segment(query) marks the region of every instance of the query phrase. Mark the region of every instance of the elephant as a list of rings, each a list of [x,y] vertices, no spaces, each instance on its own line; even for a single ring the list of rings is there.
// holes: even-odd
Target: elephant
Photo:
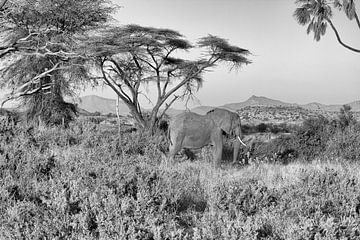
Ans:
[[[242,137],[241,122],[240,116],[236,113],[228,110],[219,108],[216,108],[211,110],[205,115],[207,116],[213,120],[218,127],[219,127],[229,136],[236,138],[233,142],[233,164],[236,163],[240,147],[240,143],[241,144],[246,147],[246,144],[242,141],[243,135]]]
[[[209,144],[213,146],[213,159],[215,167],[218,167],[220,163],[222,155],[223,144],[223,140],[222,131],[209,116],[205,115],[201,115],[191,112],[187,111],[180,114],[172,118],[169,124],[168,137],[170,140],[169,152],[169,156],[172,160],[178,151],[184,148],[193,149],[201,148]]]

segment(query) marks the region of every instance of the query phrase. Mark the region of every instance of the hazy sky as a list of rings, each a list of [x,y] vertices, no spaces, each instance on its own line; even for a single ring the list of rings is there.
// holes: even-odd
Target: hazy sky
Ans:
[[[116,19],[122,24],[136,23],[141,25],[176,29],[194,43],[199,38],[208,34],[217,35],[228,39],[231,43],[250,50],[254,55],[250,57],[254,63],[243,67],[239,72],[230,72],[224,67],[215,68],[213,72],[205,75],[205,84],[196,95],[202,105],[221,105],[227,103],[244,101],[252,95],[264,96],[289,102],[306,103],[317,101],[325,104],[346,103],[360,99],[360,55],[352,52],[340,46],[330,28],[320,42],[313,41],[313,35],[306,35],[306,28],[297,24],[292,15],[296,7],[294,1],[284,0],[115,0],[116,4],[123,6],[116,15]],[[347,20],[342,13],[335,11],[335,17],[334,22],[338,27],[344,41],[360,49],[360,32],[355,23]],[[103,91],[102,96],[115,96],[109,91]]]
[[[196,95],[202,105],[221,105],[227,103],[244,101],[252,95],[264,96],[288,102],[307,103],[315,101],[326,104],[343,104],[359,99],[360,85],[360,55],[352,52],[340,46],[330,28],[320,42],[313,41],[313,35],[306,35],[306,27],[298,25],[292,15],[296,7],[294,0],[113,0],[121,7],[115,17],[121,24],[133,23],[148,26],[169,28],[177,30],[194,43],[198,38],[211,34],[226,38],[233,44],[250,50],[254,55],[250,57],[253,62],[251,65],[245,66],[238,72],[230,72],[224,67],[218,67],[211,73],[205,75],[205,84]],[[360,48],[360,32],[355,23],[347,20],[342,13],[335,11],[334,23],[338,28],[344,41],[355,47]],[[112,90],[95,91],[95,94],[106,97],[116,98]],[[80,95],[94,94],[89,89]],[[357,2],[360,9],[360,1]]]

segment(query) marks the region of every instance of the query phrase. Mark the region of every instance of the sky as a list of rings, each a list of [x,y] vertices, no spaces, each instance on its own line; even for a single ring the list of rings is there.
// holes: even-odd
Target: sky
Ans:
[[[229,72],[226,66],[219,66],[210,73],[205,75],[205,83],[196,95],[197,99],[193,104],[219,106],[224,104],[243,101],[254,95],[263,96],[288,102],[304,104],[312,102],[319,102],[325,104],[344,104],[360,99],[360,55],[343,48],[337,41],[332,31],[328,29],[326,34],[319,43],[313,40],[313,35],[306,35],[306,27],[301,26],[297,23],[292,15],[296,8],[295,1],[283,0],[117,0],[113,2],[121,6],[114,18],[122,24],[128,24],[133,23],[145,26],[168,28],[177,30],[193,43],[198,39],[209,34],[215,35],[228,39],[230,43],[247,49],[253,54],[250,58],[253,63],[236,72]],[[344,41],[352,46],[360,48],[360,32],[355,23],[346,19],[343,13],[336,11],[334,21]],[[110,90],[96,91],[96,94],[109,97],[116,97]],[[185,103],[179,103],[176,107],[182,107]],[[93,91],[85,91],[85,95]]]
[[[252,54],[250,58],[253,63],[243,67],[240,71],[231,72],[224,66],[218,66],[210,73],[204,74],[205,81],[203,86],[196,95],[197,99],[192,105],[204,105],[219,106],[224,104],[244,101],[253,95],[267,97],[287,102],[303,104],[314,102],[319,102],[325,104],[344,104],[360,99],[359,95],[360,85],[360,54],[354,53],[340,46],[330,28],[320,42],[313,41],[313,35],[306,35],[306,27],[301,26],[297,23],[292,15],[296,7],[295,0],[112,0],[121,7],[114,17],[121,24],[137,24],[145,26],[168,28],[177,30],[193,43],[198,39],[209,34],[215,35],[228,39],[231,44],[250,50]],[[346,19],[343,13],[335,11],[334,23],[337,27],[344,41],[354,47],[360,48],[360,31],[356,24]],[[104,97],[113,98],[117,96],[109,89],[88,89],[80,95],[96,94]],[[175,108],[183,108],[186,103],[178,103]],[[151,94],[150,86],[147,92]],[[360,9],[360,1],[357,2]]]

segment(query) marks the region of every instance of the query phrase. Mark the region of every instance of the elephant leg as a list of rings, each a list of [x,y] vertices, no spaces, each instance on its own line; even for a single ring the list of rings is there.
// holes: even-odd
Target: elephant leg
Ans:
[[[172,164],[173,160],[174,162],[175,156],[182,148],[182,140],[178,135],[176,138],[172,139],[172,140],[169,146],[169,152],[168,157],[171,159],[169,159]]]
[[[222,131],[217,131],[214,135],[212,140],[213,148],[213,152],[214,164],[217,169],[220,165],[222,157],[223,143]]]
[[[240,147],[240,141],[239,143],[238,139],[234,139],[236,140],[233,143],[233,162],[231,163],[235,164],[237,161],[238,156]]]

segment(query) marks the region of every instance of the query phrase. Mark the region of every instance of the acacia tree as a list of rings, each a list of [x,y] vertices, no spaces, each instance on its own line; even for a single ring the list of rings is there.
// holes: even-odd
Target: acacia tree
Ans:
[[[333,13],[333,8],[344,12],[349,20],[355,20],[359,29],[360,29],[360,21],[356,11],[355,0],[297,0],[296,4],[301,6],[295,10],[294,15],[295,18],[300,25],[307,25],[307,34],[314,32],[314,39],[318,42],[321,38],[321,36],[325,35],[328,24],[335,34],[338,42],[344,47],[354,52],[360,53],[360,48],[355,48],[343,42],[339,33],[335,25],[332,21]]]
[[[0,60],[2,65],[0,87],[12,90],[3,102],[17,98],[21,98],[28,107],[28,117],[40,116],[48,123],[58,123],[58,120],[51,122],[51,118],[57,118],[69,117],[70,112],[74,113],[75,107],[71,104],[64,102],[63,95],[71,94],[74,89],[81,85],[81,81],[87,79],[87,72],[84,66],[86,58],[77,53],[76,49],[83,35],[87,32],[107,22],[114,7],[108,4],[106,0],[79,0],[75,1],[69,0],[3,0],[0,4],[1,36],[0,45]]]
[[[203,81],[202,74],[206,71],[214,67],[219,63],[228,63],[232,69],[251,63],[247,57],[250,53],[245,49],[231,45],[224,39],[211,35],[201,38],[197,43],[197,47],[202,49],[202,57],[195,60],[189,60],[178,56],[178,51],[189,51],[196,48],[178,32],[174,30],[133,25],[129,25],[122,27],[115,27],[107,29],[91,39],[86,43],[87,54],[91,56],[102,74],[101,78],[121,99],[129,108],[132,115],[140,126],[149,130],[153,130],[156,124],[157,119],[162,117],[169,107],[177,100],[189,96],[200,87]],[[148,119],[143,112],[139,99],[143,85],[154,82],[157,97]]]

